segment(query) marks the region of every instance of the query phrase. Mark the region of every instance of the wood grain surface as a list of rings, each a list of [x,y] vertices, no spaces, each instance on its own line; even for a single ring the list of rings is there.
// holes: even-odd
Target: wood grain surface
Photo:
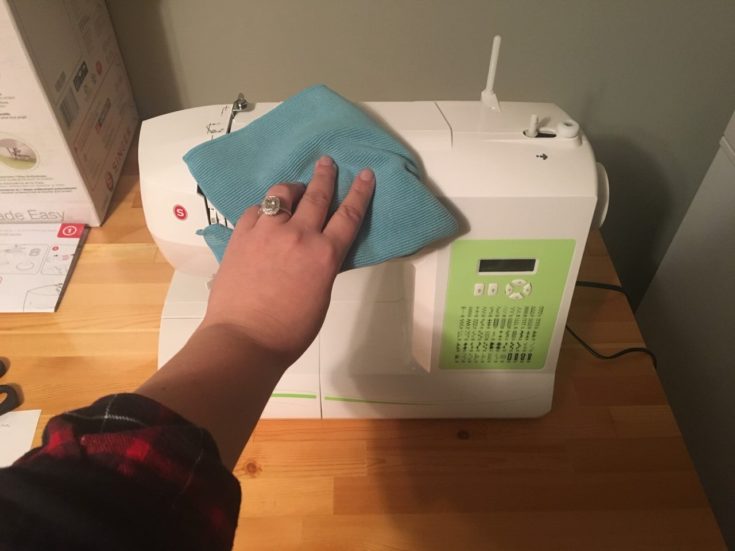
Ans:
[[[608,362],[596,360],[567,334],[559,360],[553,410],[543,418],[530,420],[261,420],[235,470],[244,494],[235,550],[409,550],[666,549],[717,550],[726,548],[649,357],[637,354]],[[147,232],[141,203],[134,147],[128,160],[105,225],[92,230],[59,310],[56,314],[0,314],[0,353],[12,362],[7,378],[22,386],[25,398],[22,409],[43,409],[35,443],[49,417],[86,404],[107,393],[132,390],[155,370],[160,312],[172,272]],[[602,353],[642,344],[642,338],[625,298],[619,293],[581,287],[574,297],[569,324]],[[593,232],[587,248],[579,279],[618,282],[600,234]]]

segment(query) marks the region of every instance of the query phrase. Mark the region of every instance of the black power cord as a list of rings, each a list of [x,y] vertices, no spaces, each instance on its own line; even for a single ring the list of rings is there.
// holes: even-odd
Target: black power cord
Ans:
[[[642,353],[648,355],[652,360],[654,369],[657,369],[657,359],[654,353],[649,349],[645,347],[633,347],[624,349],[616,352],[610,355],[606,355],[599,352],[594,349],[587,343],[567,324],[566,329],[587,351],[598,359],[607,360],[611,360],[632,353]],[[622,293],[628,299],[627,295],[621,286],[612,284],[581,280],[576,282],[576,286],[609,290]]]

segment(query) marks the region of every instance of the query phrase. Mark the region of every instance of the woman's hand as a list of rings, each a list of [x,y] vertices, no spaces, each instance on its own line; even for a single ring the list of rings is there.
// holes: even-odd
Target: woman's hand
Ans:
[[[333,282],[345,257],[357,234],[374,191],[374,174],[368,169],[363,170],[354,181],[348,194],[333,216],[327,218],[335,187],[336,168],[330,157],[323,157],[317,162],[309,185],[281,183],[272,187],[267,194],[278,197],[282,206],[293,214],[282,211],[273,216],[259,213],[259,206],[253,206],[245,211],[236,226],[215,279],[202,329],[215,326],[231,331],[278,356],[286,368],[303,353],[317,335],[327,311]]]
[[[293,213],[280,212],[273,216],[259,214],[257,205],[248,209],[240,219],[229,243],[211,292],[207,312],[202,323],[182,349],[138,389],[138,393],[156,400],[210,431],[217,443],[223,463],[231,469],[239,456],[284,370],[302,354],[317,335],[327,311],[333,281],[360,227],[374,190],[374,174],[369,170],[362,171],[338,209],[327,221],[328,210],[334,193],[336,168],[326,156],[318,161],[310,184],[276,184],[267,194],[279,197],[282,206]]]

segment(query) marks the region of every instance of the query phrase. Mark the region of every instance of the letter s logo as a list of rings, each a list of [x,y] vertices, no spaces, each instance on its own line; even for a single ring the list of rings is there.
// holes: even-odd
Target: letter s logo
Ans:
[[[173,209],[174,216],[178,219],[183,221],[187,218],[188,214],[186,210],[183,206],[176,204]]]

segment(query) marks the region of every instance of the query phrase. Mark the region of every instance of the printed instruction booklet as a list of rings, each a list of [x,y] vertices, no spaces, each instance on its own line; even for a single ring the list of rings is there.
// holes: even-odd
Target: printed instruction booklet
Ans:
[[[53,312],[57,309],[87,233],[87,227],[83,224],[62,223],[58,224],[27,224],[0,224],[0,312]]]

